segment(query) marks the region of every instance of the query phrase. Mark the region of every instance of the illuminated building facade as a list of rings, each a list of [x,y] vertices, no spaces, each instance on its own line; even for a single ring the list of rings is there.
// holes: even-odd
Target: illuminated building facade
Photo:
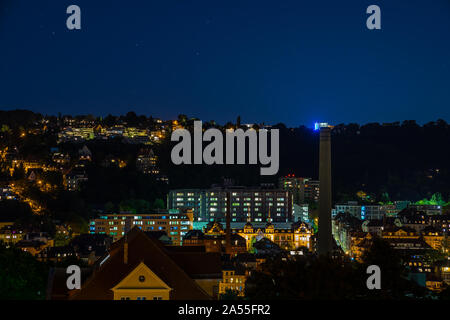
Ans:
[[[56,167],[61,170],[65,167],[67,167],[70,163],[70,156],[67,154],[65,154],[60,152],[56,152],[52,154],[52,160]]]
[[[220,223],[214,222],[210,227],[205,230],[205,233],[200,230],[192,230],[185,235],[183,239],[183,245],[190,246],[204,246],[207,253],[208,252],[226,253],[226,232]],[[230,254],[234,255],[247,252],[247,248],[246,239],[240,235],[236,233],[231,233],[230,240],[231,244],[229,250]]]
[[[387,215],[391,215],[396,212],[395,205],[360,205],[355,201],[349,201],[344,204],[336,204],[334,209],[332,211],[332,216],[338,215],[336,214],[341,213],[347,212],[356,217],[362,220],[379,220],[383,219]]]
[[[442,206],[438,205],[424,205],[410,204],[409,203],[408,208],[416,209],[417,211],[421,211],[425,212],[428,216],[441,215],[442,213]]]
[[[382,239],[386,240],[394,250],[398,250],[399,254],[403,257],[405,265],[414,270],[420,273],[432,273],[432,268],[425,256],[433,248],[425,241],[423,236],[417,233],[414,229],[408,228],[393,228],[382,231]],[[369,233],[363,233],[354,233],[352,239],[350,256],[361,262],[362,254],[370,247],[374,236]]]
[[[293,208],[293,222],[298,222],[302,221],[304,222],[308,222],[310,221],[309,212],[309,205],[307,204],[301,204],[299,205],[294,203]]]
[[[115,242],[119,239],[135,226],[136,226],[143,231],[165,231],[170,238],[171,238],[174,245],[181,245],[183,236],[190,230],[192,230],[193,222],[193,215],[192,210],[186,210],[182,212],[178,210],[158,210],[154,212],[143,214],[127,214],[123,213],[103,215],[96,219],[90,220],[90,234],[105,234],[111,236]]]
[[[231,193],[231,222],[246,222],[249,218],[251,222],[261,222],[266,221],[270,214],[273,222],[287,222],[292,221],[293,201],[292,192],[278,189],[231,187],[229,188],[193,189],[186,189],[170,190],[168,197],[168,205],[169,209],[192,208],[194,213],[194,220],[206,222],[214,221],[225,222],[227,193]]]
[[[429,217],[429,224],[444,233],[449,233],[450,231],[450,215],[448,214],[438,216],[436,215]]]
[[[19,196],[15,193],[14,193],[10,185],[4,187],[0,187],[0,200],[18,200]]]
[[[447,263],[446,263],[440,268],[442,280],[448,285],[450,285],[450,263],[448,260]]]
[[[281,189],[290,191],[293,195],[293,200],[295,204],[300,204],[312,202],[318,202],[319,196],[319,180],[313,180],[310,178],[296,177],[292,174],[288,174],[287,176],[281,177],[279,178],[278,183],[279,188]]]
[[[223,276],[222,275],[222,280],[219,284],[219,294],[225,294],[229,290],[237,292],[239,296],[244,296],[245,284],[248,273],[247,271],[234,268],[225,268],[222,272]]]
[[[268,223],[265,228],[254,228],[251,223],[247,223],[243,228],[234,231],[246,240],[247,250],[251,250],[252,244],[257,241],[263,238],[267,238],[284,250],[294,250],[300,247],[305,247],[311,250],[312,248],[311,238],[313,234],[313,230],[303,223],[297,224],[293,224],[291,228],[275,228],[273,224]]]
[[[422,230],[421,234],[425,242],[434,249],[437,250],[441,250],[443,246],[444,236],[443,232],[432,227],[431,226]]]
[[[0,242],[2,242],[6,244],[15,244],[24,239],[24,233],[20,230],[14,229],[12,225],[14,224],[12,223],[11,223],[7,225],[0,223]]]

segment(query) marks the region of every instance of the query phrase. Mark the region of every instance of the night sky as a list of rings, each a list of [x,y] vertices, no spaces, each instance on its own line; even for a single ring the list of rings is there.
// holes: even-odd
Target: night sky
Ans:
[[[392,122],[413,119],[423,123],[441,118],[450,122],[450,0],[329,0],[325,1],[277,0],[158,0],[127,1],[99,0],[0,0],[0,110],[22,108],[46,114],[123,114],[131,110],[137,113],[168,119],[176,118],[179,113],[221,123],[234,121],[239,114],[243,123],[284,123],[290,126],[311,125],[315,120],[336,123]],[[80,5],[82,12],[82,31],[69,31],[66,27],[66,8],[72,4]],[[382,30],[371,31],[366,28],[366,8],[372,4],[380,5],[382,14]]]

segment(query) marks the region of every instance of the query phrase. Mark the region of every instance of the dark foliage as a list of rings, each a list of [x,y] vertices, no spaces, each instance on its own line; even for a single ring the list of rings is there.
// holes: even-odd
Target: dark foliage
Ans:
[[[7,248],[0,242],[0,300],[40,300],[45,299],[48,273],[48,267],[43,263],[39,262],[30,254],[14,247]]]

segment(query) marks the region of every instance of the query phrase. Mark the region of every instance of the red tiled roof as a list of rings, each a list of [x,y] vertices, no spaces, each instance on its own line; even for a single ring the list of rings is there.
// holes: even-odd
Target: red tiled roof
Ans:
[[[133,228],[127,235],[118,241],[111,247],[110,256],[94,273],[86,282],[79,291],[74,292],[69,299],[80,300],[113,300],[113,293],[110,289],[116,285],[142,262],[148,267],[163,281],[173,289],[170,294],[170,299],[177,300],[206,300],[211,298],[180,266],[156,240],[150,238],[137,228]],[[128,246],[128,263],[124,264],[124,246],[125,238],[127,238]],[[200,261],[197,265],[201,265]]]

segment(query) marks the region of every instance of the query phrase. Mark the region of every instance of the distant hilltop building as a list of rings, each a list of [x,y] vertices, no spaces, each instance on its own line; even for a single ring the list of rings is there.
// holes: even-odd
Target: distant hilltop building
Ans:
[[[11,185],[7,185],[3,186],[0,186],[0,200],[18,200],[19,198],[17,194],[13,192]],[[1,224],[1,219],[0,222],[0,228],[2,227]]]
[[[61,170],[66,167],[69,166],[71,159],[69,155],[69,154],[62,153],[58,151],[52,153],[52,161],[55,166],[56,167],[60,170]]]
[[[65,185],[68,191],[75,191],[79,190],[82,183],[88,181],[88,176],[83,168],[75,168],[72,170],[64,176]]]
[[[124,143],[149,145],[155,142],[159,142],[165,136],[166,132],[159,122],[155,122],[153,126],[148,128],[141,128],[119,124],[113,125],[109,127],[103,126],[92,121],[79,121],[72,119],[68,119],[65,121],[65,125],[58,133],[58,137],[57,142],[60,143],[68,142],[81,143],[85,141],[94,139],[104,141],[104,140],[120,138]]]
[[[122,160],[118,157],[116,157],[110,154],[109,154],[102,160],[101,165],[102,167],[111,168],[122,168],[126,166],[126,162]]]
[[[156,155],[154,153],[152,149],[142,148],[139,152],[137,156],[136,163],[136,167],[138,171],[140,171],[145,174],[151,174],[156,175],[160,173],[160,171],[157,165],[157,161],[158,159]]]
[[[169,180],[167,176],[162,173],[158,165],[158,158],[153,151],[153,149],[146,148],[142,148],[139,152],[136,159],[136,166],[137,170],[145,174],[151,175],[158,181],[168,184]]]
[[[94,127],[68,127],[61,130],[58,134],[58,143],[65,142],[82,142],[82,141],[94,139],[95,136],[94,131]]]
[[[191,208],[194,213],[194,221],[199,222],[206,222],[214,221],[225,222],[226,206],[226,200],[228,192],[231,194],[231,222],[266,222],[270,216],[273,222],[287,222],[292,221],[293,200],[291,191],[279,189],[249,188],[242,187],[217,187],[208,189],[183,189],[171,190],[168,195],[168,209],[174,209]]]
[[[78,152],[79,154],[79,160],[84,160],[91,161],[92,159],[92,153],[86,145],[84,145],[81,149],[80,148]]]
[[[6,222],[0,221],[0,242],[4,242],[3,243],[8,245],[15,244],[22,240],[24,240],[23,239],[25,235],[22,230],[21,230],[14,226],[14,222]]]

